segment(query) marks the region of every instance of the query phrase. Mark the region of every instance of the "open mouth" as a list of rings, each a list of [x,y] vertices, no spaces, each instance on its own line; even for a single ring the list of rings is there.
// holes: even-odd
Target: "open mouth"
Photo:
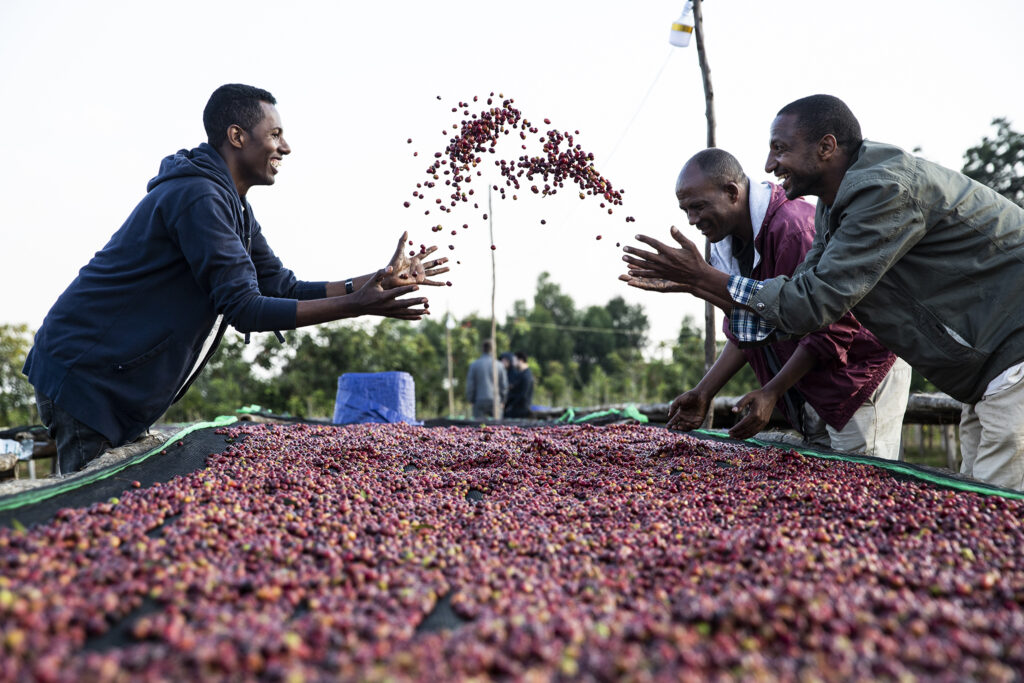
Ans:
[[[275,170],[279,170],[282,162],[281,159],[271,159],[270,164]]]

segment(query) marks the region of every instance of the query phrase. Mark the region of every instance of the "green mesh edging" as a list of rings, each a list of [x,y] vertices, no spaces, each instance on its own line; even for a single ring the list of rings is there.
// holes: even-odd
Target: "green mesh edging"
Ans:
[[[564,414],[555,420],[556,423],[581,423],[593,419],[613,415],[618,415],[630,418],[642,423],[648,423],[647,416],[639,412],[635,405],[629,404],[625,408],[619,409],[611,409],[593,412],[577,418],[573,407],[567,408]]]
[[[184,438],[188,434],[201,429],[213,427],[222,427],[236,422],[238,418],[234,416],[220,416],[211,421],[193,424],[176,433],[167,440],[150,451],[133,456],[119,463],[58,483],[12,495],[0,501],[0,511],[13,509],[45,500],[110,477],[130,467],[140,463],[164,449],[169,445]]]
[[[824,453],[808,449],[751,438],[743,441],[763,446],[788,449],[801,454],[818,458],[844,461],[873,466],[897,472],[920,480],[954,489],[986,495],[993,495],[1009,499],[1024,500],[1024,493],[997,488],[985,484],[966,481],[921,470],[899,461],[892,461],[866,456],[851,454]],[[734,441],[726,433],[702,429],[692,430],[707,435]]]

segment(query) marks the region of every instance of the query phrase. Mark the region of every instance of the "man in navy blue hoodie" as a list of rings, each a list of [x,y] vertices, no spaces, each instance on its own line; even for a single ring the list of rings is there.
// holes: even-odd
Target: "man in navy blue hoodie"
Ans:
[[[82,270],[46,315],[23,369],[35,389],[40,416],[58,445],[57,474],[78,470],[108,447],[130,442],[147,430],[185,390],[202,365],[200,353],[218,318],[242,332],[285,330],[364,314],[416,320],[427,312],[427,298],[399,298],[424,285],[443,284],[429,279],[448,270],[444,258],[423,262],[434,248],[411,258],[405,256],[404,234],[389,266],[374,273],[336,282],[301,282],[272,252],[245,196],[250,186],[273,184],[283,157],[290,153],[272,94],[252,86],[229,84],[215,90],[202,115],[209,142],[164,158],[144,197],[119,230]]]

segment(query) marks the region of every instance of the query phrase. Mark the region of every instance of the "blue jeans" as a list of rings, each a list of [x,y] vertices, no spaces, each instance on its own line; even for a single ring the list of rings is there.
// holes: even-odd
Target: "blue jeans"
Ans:
[[[41,421],[47,429],[49,434],[56,441],[57,453],[54,470],[57,475],[69,474],[82,468],[100,455],[112,445],[105,437],[73,417],[58,406],[47,396],[37,390],[35,394]]]

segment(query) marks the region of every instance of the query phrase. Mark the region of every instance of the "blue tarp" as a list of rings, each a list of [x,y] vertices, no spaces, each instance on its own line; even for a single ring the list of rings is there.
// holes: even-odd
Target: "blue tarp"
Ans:
[[[415,387],[413,377],[407,372],[383,372],[379,373],[345,373],[339,377],[335,409],[333,420],[334,424],[371,423],[391,423],[402,422],[419,425],[415,417]]]

